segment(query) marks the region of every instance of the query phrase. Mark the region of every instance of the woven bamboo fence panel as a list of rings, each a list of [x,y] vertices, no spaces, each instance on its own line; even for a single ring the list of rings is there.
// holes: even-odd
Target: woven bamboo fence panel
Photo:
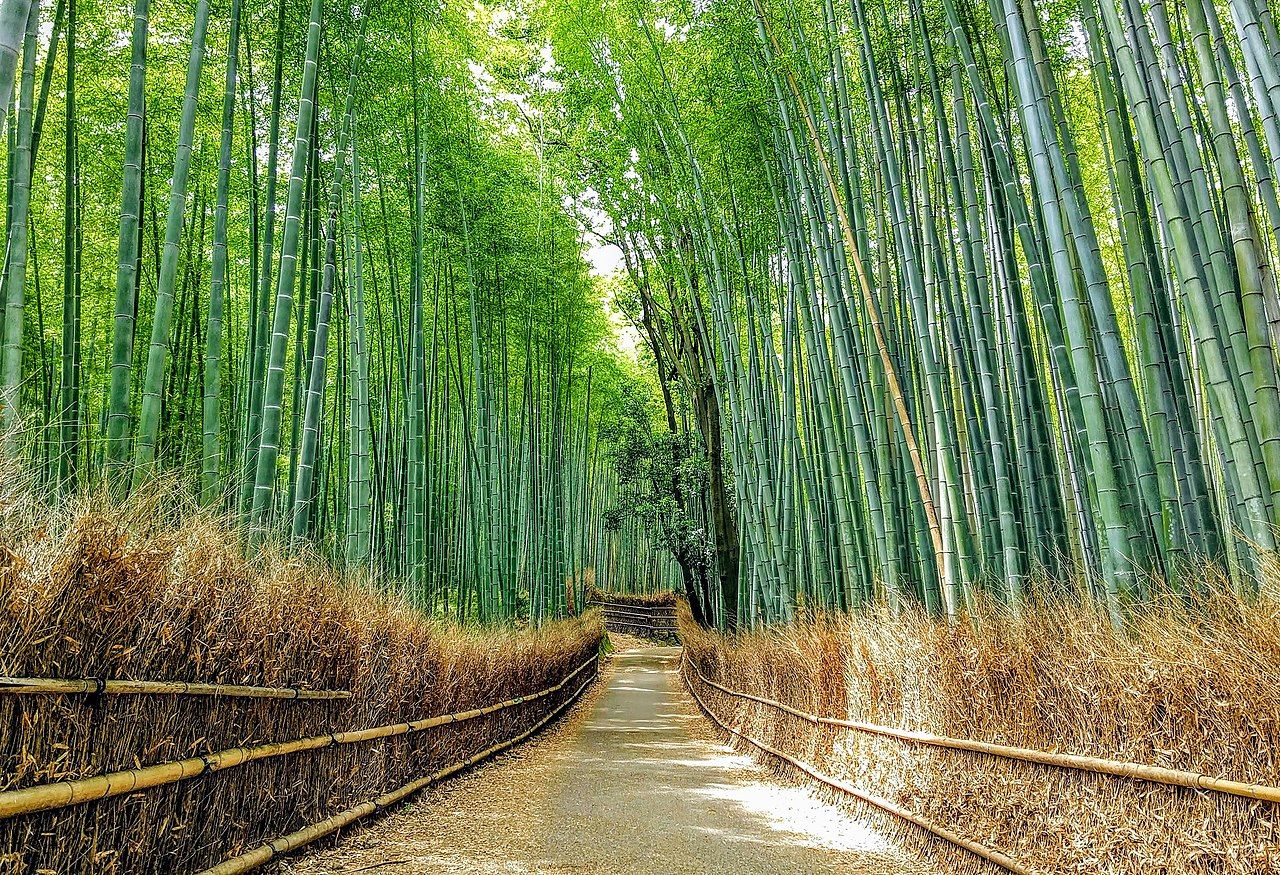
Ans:
[[[172,761],[75,780],[39,785],[0,793],[0,819],[54,809],[138,791],[193,778],[206,772],[227,770],[253,761],[320,749],[339,744],[350,744],[388,738],[451,724],[461,723],[545,698],[560,691],[573,679],[595,663],[593,657],[583,663],[558,684],[529,695],[514,698],[480,708],[358,730],[339,731],[285,741],[205,753],[178,761]]]
[[[292,833],[272,840],[202,871],[197,875],[237,875],[260,867],[279,856],[293,852],[362,818],[378,812],[403,800],[414,793],[476,764],[527,739],[573,704],[595,677],[593,673],[564,701],[530,728],[519,734],[491,746],[480,752],[428,775],[423,776],[378,797],[347,809]],[[574,672],[574,677],[589,665],[596,665],[593,660]]]
[[[1037,875],[1036,871],[1021,864],[1002,852],[967,838],[923,816],[917,814],[889,800],[839,779],[822,773],[812,765],[745,733],[730,725],[710,708],[699,695],[689,678],[687,670],[682,669],[681,675],[695,701],[710,720],[723,730],[767,754],[790,764],[818,782],[916,826],[943,840],[976,856],[999,868],[1017,875]],[[730,695],[735,693],[707,682],[695,665],[694,669],[700,679]],[[686,665],[692,665],[688,660],[681,660]]]

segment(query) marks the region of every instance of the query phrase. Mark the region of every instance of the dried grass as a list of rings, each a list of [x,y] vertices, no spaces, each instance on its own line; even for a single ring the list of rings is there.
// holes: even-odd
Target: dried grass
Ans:
[[[627,605],[652,608],[659,607],[674,607],[678,600],[674,592],[667,590],[645,593],[631,593],[606,590],[602,590],[592,585],[587,590],[586,597],[588,602],[596,601],[607,602],[619,605]]]
[[[1191,604],[1172,600],[1143,609],[1124,633],[1115,633],[1105,617],[1086,606],[1058,603],[1029,608],[1018,618],[987,609],[966,622],[948,622],[880,608],[849,618],[821,618],[782,629],[728,639],[698,629],[683,608],[680,627],[687,654],[708,677],[736,690],[772,698],[812,713],[998,743],[1157,765],[1266,784],[1280,784],[1280,606],[1270,599],[1252,605],[1220,592]],[[1043,872],[1248,875],[1280,872],[1280,806],[1224,796],[922,746],[840,729],[819,728],[768,707],[734,699],[703,685],[698,691],[727,722],[837,777],[888,798]],[[966,872],[990,871],[990,867],[899,822],[893,828],[948,869]]]
[[[312,558],[289,557],[270,547],[247,561],[232,529],[184,504],[175,490],[155,489],[146,500],[122,506],[100,497],[41,508],[16,479],[0,477],[0,675],[180,680],[352,691],[348,701],[319,702],[162,696],[0,696],[0,790],[64,780],[247,744],[378,725],[481,706],[550,687],[597,650],[603,633],[598,616],[549,625],[538,631],[466,630],[430,622],[403,603]],[[267,760],[144,792],[0,822],[0,873],[165,873],[198,869],[468,756],[528,728],[572,693],[570,688],[538,702],[461,724],[389,739]]]

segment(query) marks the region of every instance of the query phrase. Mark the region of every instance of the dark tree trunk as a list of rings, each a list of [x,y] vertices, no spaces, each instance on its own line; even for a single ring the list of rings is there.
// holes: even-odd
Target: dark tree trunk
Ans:
[[[738,596],[740,553],[737,522],[727,491],[720,410],[714,383],[707,379],[694,395],[693,403],[697,412],[699,428],[703,436],[708,454],[710,515],[714,531],[716,550],[716,581],[720,592],[724,627],[731,632],[737,628],[738,616]]]

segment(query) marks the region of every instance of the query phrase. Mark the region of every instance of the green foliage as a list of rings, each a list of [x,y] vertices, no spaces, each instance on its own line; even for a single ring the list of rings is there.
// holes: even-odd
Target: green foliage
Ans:
[[[618,492],[615,505],[606,511],[605,526],[617,532],[628,517],[635,518],[650,526],[655,534],[655,546],[669,551],[700,573],[705,573],[713,561],[711,540],[708,531],[686,510],[688,503],[704,493],[708,478],[707,460],[690,432],[674,433],[653,428],[649,400],[634,395],[627,399],[619,417],[603,429],[601,438],[609,444],[608,458],[618,473]]]
[[[255,526],[261,538],[294,537],[407,588],[424,610],[492,621],[562,614],[605,556],[611,541],[585,497],[607,469],[598,459],[598,431],[634,370],[615,350],[613,326],[582,254],[580,231],[528,128],[511,129],[511,107],[495,95],[496,78],[525,84],[541,76],[537,55],[478,10],[284,3],[262,0],[210,6],[207,45],[192,44],[194,3],[153,0],[134,9],[76,0],[74,113],[66,124],[67,26],[63,3],[37,5],[37,33],[53,33],[20,55],[19,141],[35,116],[29,242],[9,228],[20,276],[3,282],[11,331],[5,332],[4,412],[11,452],[27,457],[48,487],[88,488],[115,471],[117,484],[145,489],[152,474],[176,474],[207,503]]]
[[[1280,141],[1273,91],[1280,40],[1266,12],[1248,0],[1184,5],[1004,0],[973,4],[936,0],[841,4],[826,0],[723,0],[713,3],[551,1],[541,17],[565,86],[546,101],[572,151],[563,168],[628,257],[628,309],[648,327],[657,361],[685,362],[695,349],[715,385],[742,544],[741,619],[785,621],[799,605],[845,608],[870,599],[919,600],[932,612],[959,613],[988,594],[1016,609],[1028,589],[1069,587],[1080,578],[1116,622],[1152,589],[1152,577],[1194,586],[1184,570],[1206,559],[1226,569],[1243,593],[1257,587],[1280,517],[1275,253],[1280,245],[1280,210],[1275,191]],[[677,375],[686,397],[699,380]]]

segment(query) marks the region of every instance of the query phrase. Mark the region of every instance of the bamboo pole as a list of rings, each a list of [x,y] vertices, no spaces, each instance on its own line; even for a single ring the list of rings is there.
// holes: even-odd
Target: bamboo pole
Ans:
[[[575,677],[596,661],[597,656],[593,655],[556,685],[535,693],[477,709],[425,718],[415,721],[321,735],[248,747],[235,748],[139,768],[97,775],[86,778],[0,792],[0,819],[59,808],[182,781],[207,772],[227,770],[249,762],[342,744],[347,744],[411,733],[442,725],[462,722],[552,695],[562,689]]]
[[[1035,871],[1026,867],[1004,854],[962,836],[921,815],[916,814],[890,801],[820,772],[810,764],[795,758],[724,723],[702,700],[687,679],[687,675],[682,671],[682,675],[691,694],[703,712],[722,729],[763,751],[790,764],[816,780],[863,802],[909,822],[954,845],[970,852],[1007,871],[1023,875],[1036,875]]]
[[[900,729],[881,725],[819,716],[808,713],[774,700],[729,689],[705,677],[699,668],[690,662],[700,681],[730,696],[745,699],[769,706],[816,725],[833,726],[896,739],[904,742],[986,754],[1008,759],[1193,789],[1207,790],[1249,799],[1280,803],[1280,787],[1240,782],[1197,773],[1142,764],[1081,755],[1063,754]]]
[[[389,807],[421,789],[455,774],[529,738],[576,701],[583,691],[597,676],[598,672],[580,686],[569,698],[528,730],[512,738],[494,745],[466,759],[404,785],[373,800],[362,803],[288,835],[270,841],[252,850],[201,871],[198,875],[235,875],[258,868],[280,855],[291,852],[340,829],[359,819]]]
[[[0,677],[0,694],[92,694],[115,695],[181,695],[295,700],[328,700],[349,699],[352,693],[342,690],[308,690],[291,687],[270,687],[181,682],[175,681],[107,680],[94,678],[66,679],[19,677]]]
[[[633,616],[642,618],[647,622],[662,620],[670,620],[674,626],[675,620],[675,608],[649,609],[637,609],[618,607],[606,604],[593,603],[593,606],[600,606],[603,614],[608,615],[612,614]]]

